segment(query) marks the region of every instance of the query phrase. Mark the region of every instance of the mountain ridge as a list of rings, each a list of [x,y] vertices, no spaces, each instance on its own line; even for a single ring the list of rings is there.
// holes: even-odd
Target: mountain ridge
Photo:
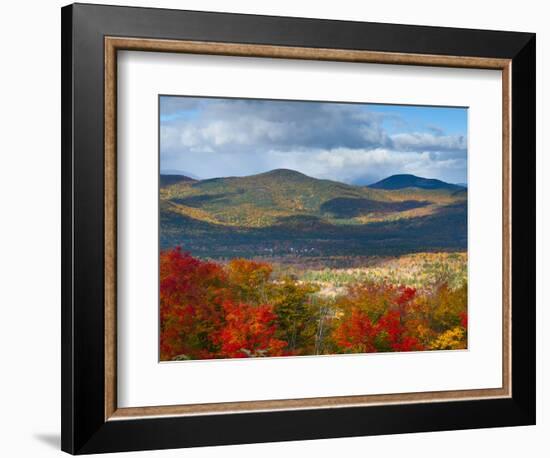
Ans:
[[[389,219],[431,214],[440,206],[466,199],[464,193],[455,194],[462,187],[441,187],[434,189],[378,189],[366,186],[357,186],[330,180],[314,178],[291,169],[275,169],[267,172],[240,177],[220,177],[201,180],[194,180],[187,177],[161,177],[161,201],[166,202],[165,208],[201,220],[217,224],[247,227],[260,227],[276,224],[280,218],[300,216],[316,217],[335,224],[361,224]]]
[[[166,171],[161,171],[160,175],[161,179],[161,187],[169,185],[179,180],[184,181],[191,181],[203,183],[216,182],[220,182],[225,180],[262,179],[269,179],[299,181],[302,180],[335,183],[343,186],[390,190],[395,190],[408,188],[431,189],[435,190],[444,189],[457,191],[467,189],[467,185],[460,183],[451,183],[441,180],[433,178],[426,178],[411,174],[394,174],[369,185],[365,185],[351,184],[335,180],[313,177],[295,170],[284,168],[279,168],[255,174],[242,176],[226,176],[201,179],[192,174],[176,173],[166,173]],[[171,177],[164,180],[163,177]]]
[[[182,245],[203,256],[247,256],[252,253],[285,254],[298,249],[309,255],[339,255],[379,253],[437,249],[464,249],[467,194],[465,187],[431,189],[418,188],[380,189],[314,178],[290,169],[276,169],[267,172],[241,177],[223,177],[200,180],[180,176],[170,179],[160,178],[161,247],[168,247]]]
[[[159,183],[160,187],[164,187],[168,186],[182,182],[194,182],[198,180],[184,175],[174,174],[161,174],[159,178]]]
[[[412,174],[394,174],[368,186],[370,188],[378,189],[395,190],[407,188],[415,188],[436,190],[443,189],[456,191],[464,189],[464,187],[459,185],[448,183],[438,179],[420,177]]]

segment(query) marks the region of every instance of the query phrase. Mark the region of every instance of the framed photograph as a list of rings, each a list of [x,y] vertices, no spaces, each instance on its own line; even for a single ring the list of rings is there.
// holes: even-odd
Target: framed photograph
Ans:
[[[535,424],[535,34],[525,33],[75,4],[62,10],[62,449],[77,454]]]

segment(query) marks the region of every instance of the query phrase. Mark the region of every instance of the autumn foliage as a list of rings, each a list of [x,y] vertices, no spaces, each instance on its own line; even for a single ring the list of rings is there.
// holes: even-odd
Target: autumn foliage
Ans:
[[[345,310],[344,314],[334,332],[335,342],[346,352],[358,353],[384,351],[404,351],[423,350],[424,346],[418,336],[417,329],[419,325],[415,311],[415,303],[416,289],[407,287],[394,288],[385,286],[379,287],[370,285],[352,290],[351,295],[342,301],[341,306]]]
[[[160,262],[160,358],[164,360],[263,357],[272,356],[411,351],[466,348],[467,334],[467,286],[452,289],[444,281],[427,291],[405,286],[397,286],[384,283],[360,282],[349,285],[346,293],[335,298],[328,298],[318,294],[319,288],[316,284],[297,280],[289,275],[274,275],[272,266],[267,263],[235,258],[225,264],[197,259],[178,248],[161,252]]]
[[[221,355],[228,357],[262,356],[266,355],[275,356],[281,356],[287,344],[283,341],[275,338],[276,326],[276,317],[270,305],[252,306],[248,304],[226,301],[223,306],[225,314],[225,324],[219,334]]]

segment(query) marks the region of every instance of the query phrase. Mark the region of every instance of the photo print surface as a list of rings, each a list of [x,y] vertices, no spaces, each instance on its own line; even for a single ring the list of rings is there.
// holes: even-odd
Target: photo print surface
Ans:
[[[467,349],[467,149],[467,108],[308,101],[225,98],[160,95],[159,100],[159,214],[160,361],[354,354]]]

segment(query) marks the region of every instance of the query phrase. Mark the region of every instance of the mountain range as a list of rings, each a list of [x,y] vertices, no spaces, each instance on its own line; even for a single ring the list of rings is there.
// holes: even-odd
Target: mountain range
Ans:
[[[182,175],[160,175],[160,210],[161,214],[160,243],[163,248],[180,245],[197,255],[211,257],[221,257],[273,255],[341,256],[408,252],[415,251],[464,249],[466,245],[467,190],[463,187],[438,180],[422,178],[411,175],[394,175],[369,186],[357,186],[330,180],[317,179],[293,170],[277,169],[264,173],[242,177],[228,177],[199,180]]]

